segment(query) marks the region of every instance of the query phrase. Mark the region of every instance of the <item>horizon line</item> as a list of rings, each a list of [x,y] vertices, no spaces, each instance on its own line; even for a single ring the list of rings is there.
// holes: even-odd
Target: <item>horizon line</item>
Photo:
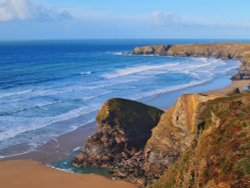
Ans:
[[[39,38],[35,39],[0,39],[0,42],[27,42],[44,41],[88,41],[93,40],[91,41],[98,40],[241,40],[250,41],[250,38],[66,38],[62,39],[50,38],[46,39]]]

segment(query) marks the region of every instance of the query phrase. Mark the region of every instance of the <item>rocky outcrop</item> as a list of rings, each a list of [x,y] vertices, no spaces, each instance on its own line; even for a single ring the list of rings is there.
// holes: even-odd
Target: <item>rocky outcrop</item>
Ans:
[[[245,188],[250,187],[250,155],[249,151],[250,141],[250,94],[241,94],[230,97],[216,99],[208,102],[200,109],[200,113],[197,119],[201,122],[203,122],[201,131],[199,131],[199,135],[194,139],[191,145],[171,167],[165,171],[164,175],[150,187],[153,188],[164,188],[166,187],[173,188]]]
[[[201,122],[197,121],[197,115],[202,104],[209,100],[211,100],[218,97],[213,95],[191,94],[185,94],[177,100],[176,104],[166,112],[162,116],[158,124],[154,129],[151,137],[147,143],[145,150],[145,159],[144,168],[147,175],[152,176],[151,174],[154,174],[155,178],[160,177],[169,165],[173,164],[191,145],[193,141],[202,129],[202,125]]]
[[[149,46],[138,47],[133,50],[132,53],[136,55],[140,55],[144,54],[147,55],[151,54],[165,56],[176,56],[189,57],[187,56],[198,57],[216,58],[225,59],[232,59],[239,60],[243,63],[242,64],[239,68],[239,73],[232,78],[236,80],[241,79],[250,79],[250,44],[246,43],[221,43],[216,44],[194,44],[172,45]]]
[[[216,99],[214,95],[191,94],[187,94],[180,97],[174,106],[164,113],[160,110],[142,104],[137,102],[121,99],[111,99],[104,104],[97,117],[99,127],[97,132],[94,136],[90,137],[81,154],[77,156],[73,162],[76,165],[105,167],[110,169],[112,176],[116,178],[126,179],[132,182],[136,182],[145,185],[152,182],[160,177],[167,168],[177,160],[189,148],[199,132],[201,128],[199,123],[195,120],[200,107],[206,101]]]
[[[250,93],[242,94],[238,93],[229,97],[218,97],[213,95],[195,94],[186,94],[179,98],[175,105],[165,112],[149,106],[136,102],[123,99],[113,99],[109,100],[104,104],[97,117],[97,121],[99,126],[97,133],[89,138],[81,154],[74,159],[73,164],[77,166],[90,166],[105,167],[109,169],[113,178],[125,179],[131,182],[137,183],[143,186],[148,185],[153,188],[163,188],[167,187],[176,188],[206,188],[223,187],[242,188],[249,187],[250,174],[249,170],[250,158],[249,148],[250,144]]]
[[[147,141],[151,136],[152,132],[151,131],[157,124],[163,112],[156,108],[148,106],[138,102],[122,99],[111,99],[106,101],[97,116],[98,129],[97,133],[89,138],[81,154],[80,154],[74,159],[73,164],[79,166],[93,166],[109,168],[112,175],[116,178],[126,178],[133,182],[141,180],[139,179],[145,175],[142,169],[144,159],[142,154]]]

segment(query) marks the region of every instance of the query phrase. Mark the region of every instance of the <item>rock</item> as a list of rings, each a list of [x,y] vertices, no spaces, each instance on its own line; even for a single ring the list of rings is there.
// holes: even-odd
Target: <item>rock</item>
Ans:
[[[132,53],[136,55],[137,54],[148,54],[161,55],[182,56],[186,56],[205,57],[209,57],[225,59],[235,59],[242,60],[244,64],[248,64],[248,61],[250,57],[250,44],[244,43],[215,43],[211,44],[187,44],[169,45],[147,46],[138,47],[133,50]]]
[[[141,178],[136,180],[136,184],[143,186],[147,185],[146,184],[145,180]]]
[[[139,184],[142,187],[149,185],[153,188],[170,187],[174,188],[205,187],[221,187],[231,185],[234,187],[249,187],[249,175],[248,168],[249,164],[250,112],[250,93],[239,94],[227,97],[220,98],[214,95],[194,94],[186,94],[179,98],[173,107],[164,112],[158,109],[133,101],[122,99],[113,99],[109,100],[104,104],[97,117],[98,126],[98,130],[96,134],[89,138],[82,153],[75,157],[73,164],[77,166],[95,166],[108,168],[114,179],[122,179]]]
[[[235,187],[243,188],[250,187],[250,181],[248,168],[250,163],[249,156],[250,132],[250,115],[249,111],[250,107],[250,94],[243,94],[234,96],[214,99],[203,104],[199,111],[199,115],[196,119],[204,121],[203,130],[197,135],[190,146],[186,149],[178,160],[165,171],[162,177],[150,186],[152,188],[163,188],[167,187],[176,188],[205,187],[203,188],[226,187]]]
[[[138,47],[134,49],[132,53],[134,54],[141,55],[139,54],[144,55],[142,54],[147,55],[153,54],[158,55],[166,55],[166,53],[171,46],[172,45],[166,45],[168,46],[162,45],[160,46],[152,46]]]
[[[186,151],[186,149],[190,147],[193,141],[199,132],[201,128],[198,121],[196,117],[199,110],[201,104],[209,100],[217,99],[217,96],[213,95],[190,94],[186,94],[179,98],[174,106],[164,113],[161,118],[157,126],[153,130],[152,136],[147,143],[146,148],[145,146],[146,160],[144,166],[146,172],[155,176],[159,176],[162,175],[166,168],[180,158],[181,154]]]
[[[73,161],[74,165],[100,166],[107,167],[111,170],[114,177],[121,178],[133,178],[143,173],[141,167],[143,166],[141,156],[147,141],[151,136],[152,132],[151,131],[157,124],[163,112],[162,110],[137,102],[123,99],[110,99],[103,105],[97,116],[98,129],[96,134],[89,138],[81,154],[76,157]],[[127,170],[128,166],[132,171]]]

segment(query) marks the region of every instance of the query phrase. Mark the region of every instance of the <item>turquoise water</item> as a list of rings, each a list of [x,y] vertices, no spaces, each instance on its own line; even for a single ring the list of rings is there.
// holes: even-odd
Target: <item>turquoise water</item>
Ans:
[[[157,44],[212,42],[214,41],[192,40],[87,40],[83,41],[40,41],[18,42],[0,42],[0,154],[2,158],[32,151],[58,136],[71,131],[88,123],[94,121],[96,113],[106,99],[118,97],[142,101],[152,97],[176,91],[180,91],[213,81],[219,78],[227,78],[231,76],[232,72],[239,64],[234,61],[229,61],[201,58],[164,57],[154,56],[142,56],[122,55],[122,52],[128,52],[137,46]],[[155,105],[163,108],[168,105],[167,100],[165,104]]]
[[[72,165],[72,162],[73,158],[69,158],[69,159],[61,161],[57,161],[57,162],[52,164],[51,166],[54,168],[67,172],[77,173],[82,174],[96,174],[104,176],[109,177],[109,173],[108,169],[95,167],[76,167]]]
[[[56,168],[54,169],[60,170],[66,172],[72,173],[87,174],[95,174],[107,177],[110,177],[109,170],[104,168],[96,167],[76,167],[72,165],[73,157],[63,160],[59,160],[51,164],[49,164],[49,167]],[[74,156],[75,156],[80,153],[80,148],[76,148],[76,149],[72,151],[71,155]]]

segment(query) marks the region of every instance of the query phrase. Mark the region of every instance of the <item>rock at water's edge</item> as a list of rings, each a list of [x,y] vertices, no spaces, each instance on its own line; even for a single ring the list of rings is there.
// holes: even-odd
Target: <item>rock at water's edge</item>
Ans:
[[[98,129],[97,133],[89,138],[81,154],[77,156],[73,162],[74,165],[81,166],[90,166],[107,167],[113,172],[114,176],[120,178],[139,177],[143,175],[143,173],[140,169],[143,161],[142,153],[147,141],[151,136],[151,131],[157,124],[163,112],[163,111],[153,107],[134,101],[123,99],[110,99],[103,105],[97,116]]]

